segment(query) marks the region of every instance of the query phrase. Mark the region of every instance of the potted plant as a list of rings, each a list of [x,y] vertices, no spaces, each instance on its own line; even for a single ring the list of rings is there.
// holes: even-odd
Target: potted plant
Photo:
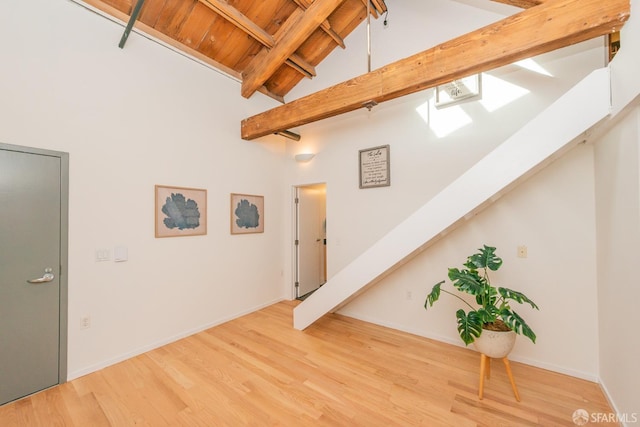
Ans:
[[[467,313],[464,309],[457,310],[456,315],[459,334],[465,345],[475,342],[477,350],[491,357],[505,357],[511,349],[515,340],[515,334],[522,334],[535,343],[536,335],[520,315],[511,308],[510,302],[527,303],[534,309],[538,309],[537,305],[522,293],[503,287],[496,287],[491,284],[489,276],[489,270],[494,271],[498,270],[502,264],[503,260],[495,254],[496,248],[485,245],[476,253],[468,257],[463,269],[453,268],[448,268],[448,276],[453,286],[457,291],[469,294],[475,297],[476,308],[460,296],[441,288],[445,280],[435,284],[426,298],[424,306],[427,311],[439,298],[442,291],[462,300],[470,309]],[[503,331],[511,332],[512,338],[505,355],[489,355],[490,350],[479,349],[479,339],[484,331]],[[484,335],[493,335],[489,332]]]

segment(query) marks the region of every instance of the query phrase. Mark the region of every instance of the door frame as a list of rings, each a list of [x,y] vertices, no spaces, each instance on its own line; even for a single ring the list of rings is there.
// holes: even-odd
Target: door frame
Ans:
[[[41,155],[58,158],[60,161],[60,230],[59,243],[60,263],[58,276],[60,285],[59,306],[59,336],[58,357],[59,361],[58,374],[58,385],[67,382],[68,368],[67,364],[68,342],[68,229],[69,207],[69,153],[44,149],[7,144],[0,142],[0,149],[3,150],[36,155]]]
[[[298,196],[298,189],[323,185],[325,188],[325,221],[327,220],[326,197],[327,182],[316,182],[314,183],[292,185],[291,195],[292,215],[291,227],[292,225],[292,279],[292,299],[296,299],[301,295],[298,295],[299,271],[299,254],[298,247],[296,243],[299,238],[298,232],[299,220],[298,204],[296,203],[296,199]],[[324,263],[326,267],[328,261],[327,254],[325,253]],[[328,281],[327,272],[325,267],[325,281]]]

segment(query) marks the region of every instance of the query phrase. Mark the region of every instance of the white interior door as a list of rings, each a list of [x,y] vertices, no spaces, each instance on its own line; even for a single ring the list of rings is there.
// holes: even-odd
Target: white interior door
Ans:
[[[317,289],[326,282],[326,186],[322,184],[296,188],[297,218],[297,243],[296,247],[297,253],[297,297],[303,296]]]

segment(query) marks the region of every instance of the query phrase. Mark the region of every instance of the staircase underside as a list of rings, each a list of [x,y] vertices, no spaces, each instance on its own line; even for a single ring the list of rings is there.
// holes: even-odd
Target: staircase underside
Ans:
[[[610,114],[611,103],[609,69],[603,68],[593,72],[489,154],[359,256],[334,276],[324,285],[294,309],[294,328],[302,330],[327,313],[334,311],[403,264],[461,223],[474,215],[530,175],[538,171],[552,160],[577,144],[586,140],[591,129]]]

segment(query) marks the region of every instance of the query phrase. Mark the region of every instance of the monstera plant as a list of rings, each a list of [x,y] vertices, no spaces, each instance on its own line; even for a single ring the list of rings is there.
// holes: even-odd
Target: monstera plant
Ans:
[[[441,288],[446,281],[444,280],[434,285],[431,291],[426,298],[424,306],[426,310],[438,300],[442,292],[449,294],[461,300],[469,307],[468,311],[461,309],[457,310],[456,315],[459,335],[466,345],[474,342],[482,333],[483,329],[492,330],[514,331],[527,337],[535,343],[536,335],[521,316],[511,306],[512,302],[529,304],[533,309],[538,309],[537,305],[530,299],[522,293],[503,287],[496,287],[491,284],[488,270],[495,271],[501,267],[503,260],[495,254],[496,248],[484,245],[478,252],[468,257],[463,269],[453,268],[448,268],[448,276],[453,286],[457,291],[472,295],[477,303],[475,307],[458,295]]]

